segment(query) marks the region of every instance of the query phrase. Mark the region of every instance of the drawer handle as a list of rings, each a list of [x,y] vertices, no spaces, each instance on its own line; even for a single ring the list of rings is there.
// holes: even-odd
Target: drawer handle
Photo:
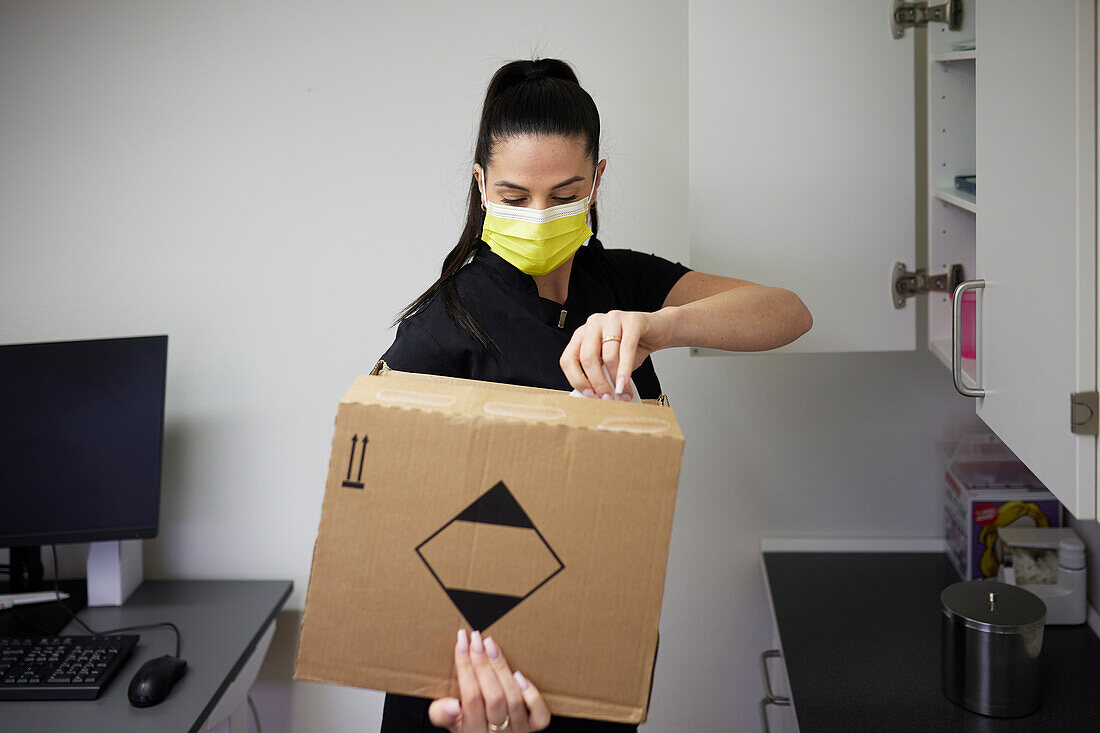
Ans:
[[[791,705],[790,698],[778,695],[773,691],[767,664],[767,660],[773,658],[781,658],[781,654],[778,649],[766,650],[761,655],[761,667],[766,690],[766,697],[763,699],[771,704],[782,705]]]
[[[962,295],[969,290],[985,289],[985,282],[982,278],[963,282],[957,286],[953,294],[952,313],[952,372],[955,388],[961,395],[969,397],[984,397],[986,393],[984,388],[970,388],[962,383],[961,357],[961,317]],[[977,318],[974,326],[977,332]]]
[[[770,733],[770,728],[767,716],[767,705],[788,706],[791,704],[787,698],[776,698],[768,696],[762,699],[760,703],[760,711],[763,733]]]

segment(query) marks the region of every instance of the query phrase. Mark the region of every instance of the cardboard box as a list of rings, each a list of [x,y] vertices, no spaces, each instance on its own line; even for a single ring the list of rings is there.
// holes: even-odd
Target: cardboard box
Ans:
[[[340,403],[300,638],[294,678],[384,690],[430,698],[458,694],[453,669],[453,644],[458,628],[479,629],[498,641],[512,665],[538,685],[554,714],[636,723],[645,720],[653,673],[669,541],[684,440],[670,406],[577,399],[564,392],[397,372],[380,367],[372,375],[359,377]]]

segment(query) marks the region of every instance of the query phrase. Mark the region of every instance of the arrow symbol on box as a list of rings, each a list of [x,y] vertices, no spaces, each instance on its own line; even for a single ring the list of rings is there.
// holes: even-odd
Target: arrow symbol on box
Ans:
[[[360,462],[356,481],[351,481],[351,476],[358,439],[358,435],[353,435],[351,450],[347,472],[346,479],[342,482],[342,486],[352,488],[363,489],[364,485],[361,481],[365,454],[365,450],[368,440],[366,435],[364,435],[360,457]]]
[[[357,444],[357,435],[354,435],[352,439],[352,446],[351,451],[349,457],[349,462],[346,479],[350,481],[352,468]]]
[[[357,481],[361,481],[362,477],[363,465],[365,457],[365,450],[367,446],[368,441],[368,437],[364,435],[360,457],[360,461],[358,473],[357,477]],[[354,445],[353,450],[354,452]]]

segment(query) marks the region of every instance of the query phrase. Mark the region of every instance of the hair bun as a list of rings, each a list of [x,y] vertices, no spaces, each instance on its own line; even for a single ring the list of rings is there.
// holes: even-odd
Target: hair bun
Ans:
[[[549,69],[535,67],[527,70],[524,76],[524,81],[533,81],[551,76]]]

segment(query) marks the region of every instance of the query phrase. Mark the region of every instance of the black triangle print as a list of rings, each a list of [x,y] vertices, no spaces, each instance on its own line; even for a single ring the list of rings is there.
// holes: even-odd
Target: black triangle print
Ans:
[[[505,485],[502,480],[479,497],[458,515],[455,520],[528,528],[534,528],[533,524],[525,512]]]
[[[447,588],[446,591],[455,605],[470,625],[472,630],[484,630],[501,618],[521,601],[522,597]]]

